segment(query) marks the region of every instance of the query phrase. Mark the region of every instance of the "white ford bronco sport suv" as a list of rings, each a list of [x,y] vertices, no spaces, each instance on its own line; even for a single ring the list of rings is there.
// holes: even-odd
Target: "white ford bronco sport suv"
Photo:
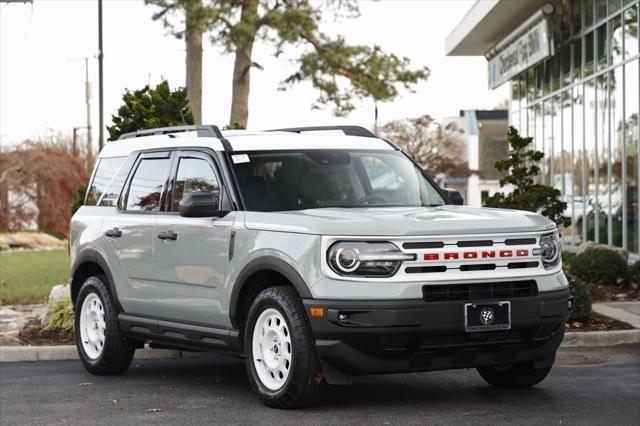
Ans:
[[[72,261],[71,291],[76,313],[75,327],[78,352],[86,369],[93,374],[119,374],[129,368],[135,349],[145,346],[200,351],[225,349],[245,357],[250,382],[264,404],[275,407],[298,407],[316,402],[327,384],[350,384],[356,375],[473,368],[491,385],[515,388],[532,386],[543,380],[552,367],[572,302],[567,281],[562,272],[558,231],[552,221],[531,212],[464,207],[459,193],[441,189],[406,155],[394,145],[363,128],[351,126],[282,129],[268,132],[221,131],[215,126],[190,126],[149,130],[126,134],[105,146],[96,165],[85,202],[72,219],[69,238]]]

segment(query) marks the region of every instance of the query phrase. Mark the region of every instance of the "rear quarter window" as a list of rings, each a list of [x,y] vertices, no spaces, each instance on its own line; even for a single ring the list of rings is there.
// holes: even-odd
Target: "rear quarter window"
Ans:
[[[111,158],[103,158],[99,160],[84,205],[115,206],[124,185],[129,170],[122,170],[127,157],[113,157]]]

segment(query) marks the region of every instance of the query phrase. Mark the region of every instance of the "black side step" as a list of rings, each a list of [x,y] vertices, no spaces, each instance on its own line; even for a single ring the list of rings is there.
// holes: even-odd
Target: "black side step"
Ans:
[[[233,352],[240,352],[238,331],[230,329],[221,329],[197,325],[173,322],[157,319],[120,313],[118,317],[119,324],[124,334],[130,337],[152,342],[154,344],[189,350],[225,349]]]

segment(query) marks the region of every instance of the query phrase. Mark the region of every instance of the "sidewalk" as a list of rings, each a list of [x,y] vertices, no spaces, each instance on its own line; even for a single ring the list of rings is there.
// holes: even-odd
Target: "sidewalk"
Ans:
[[[629,324],[635,328],[640,330],[640,302],[608,302],[606,303],[594,303],[592,306],[593,311],[597,313]]]

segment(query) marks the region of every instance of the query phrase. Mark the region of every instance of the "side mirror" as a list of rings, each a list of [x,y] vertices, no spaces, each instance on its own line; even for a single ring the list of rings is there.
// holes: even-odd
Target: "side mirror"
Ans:
[[[462,205],[464,204],[464,200],[460,192],[454,189],[443,188],[450,202],[454,205]]]
[[[217,194],[201,192],[194,192],[190,193],[184,193],[182,198],[179,203],[179,214],[184,217],[223,217],[230,212],[227,210],[220,210],[217,200],[219,199]]]

